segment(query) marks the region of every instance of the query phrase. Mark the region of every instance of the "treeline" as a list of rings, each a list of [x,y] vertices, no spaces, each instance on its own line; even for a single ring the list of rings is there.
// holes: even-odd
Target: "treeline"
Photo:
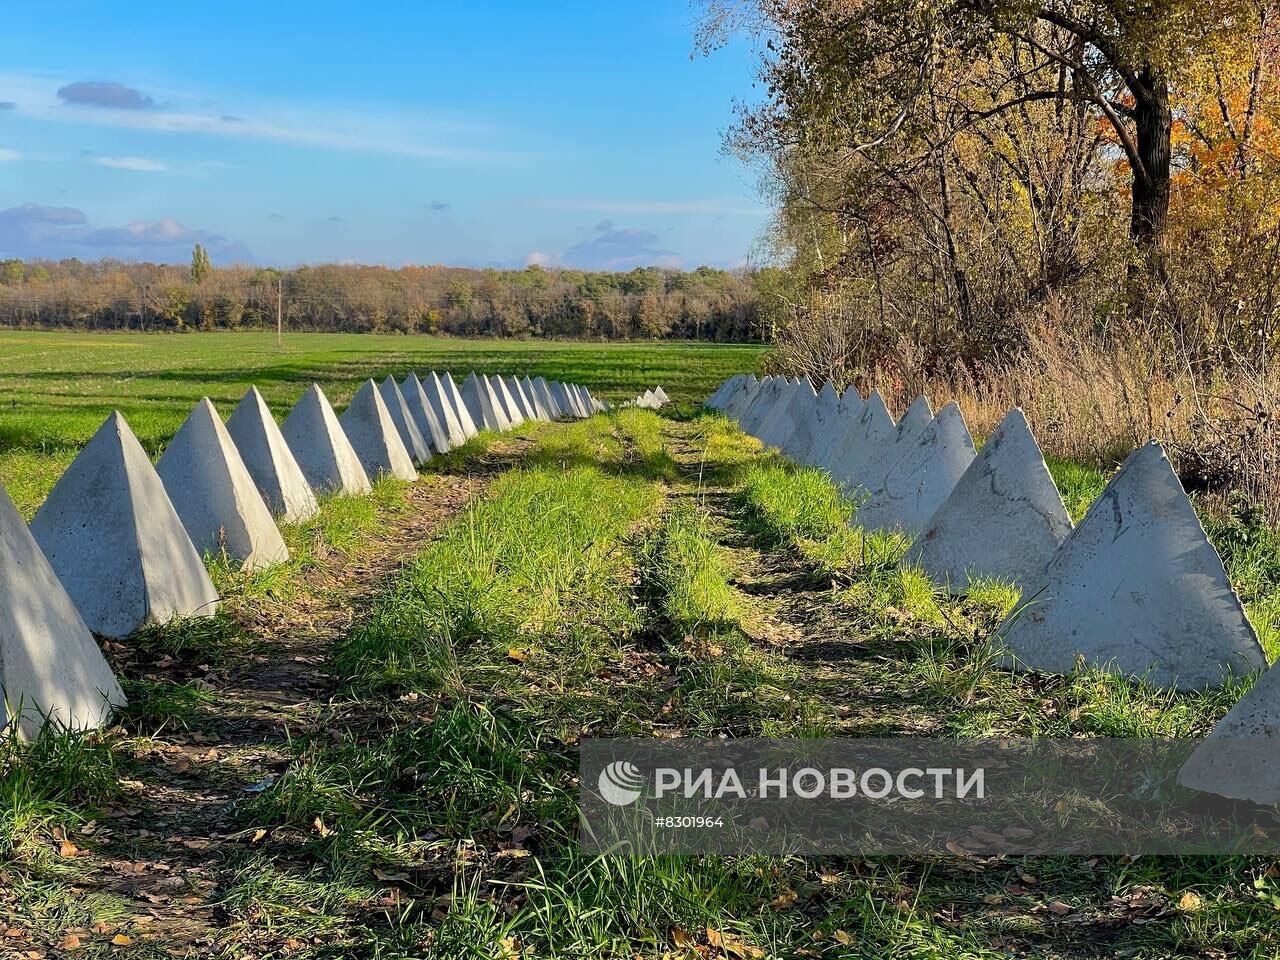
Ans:
[[[749,341],[762,337],[757,295],[761,275],[700,267],[690,272],[640,267],[625,274],[531,267],[520,270],[473,269],[437,266],[390,268],[371,266],[324,265],[281,271],[240,267],[216,268],[194,258],[192,267],[100,261],[0,261],[0,326],[108,330],[171,331],[275,328],[278,307],[289,330],[486,336]]]

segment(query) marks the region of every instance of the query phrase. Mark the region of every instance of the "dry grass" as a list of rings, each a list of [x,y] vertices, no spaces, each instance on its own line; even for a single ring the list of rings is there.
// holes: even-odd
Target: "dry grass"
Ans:
[[[1215,364],[1213,368],[1183,359],[1180,351],[1146,335],[1112,339],[1105,347],[1098,338],[1066,333],[1048,321],[1031,333],[1027,351],[1017,360],[975,371],[963,367],[941,374],[928,372],[922,355],[908,346],[900,346],[890,364],[877,370],[872,379],[900,413],[918,393],[925,392],[937,408],[952,400],[958,404],[973,435],[987,437],[1012,406],[1024,408],[1047,455],[1108,469],[1121,461],[1135,448],[1153,437],[1165,444],[1187,488],[1202,493],[1206,503],[1216,508],[1261,507],[1273,522],[1280,521],[1280,437],[1274,413],[1280,390],[1280,364],[1261,365],[1234,358],[1230,365]]]

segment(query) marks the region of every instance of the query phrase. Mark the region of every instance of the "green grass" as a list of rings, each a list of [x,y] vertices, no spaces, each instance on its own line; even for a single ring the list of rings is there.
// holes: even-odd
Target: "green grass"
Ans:
[[[196,333],[179,335],[0,331],[0,483],[28,517],[112,408],[121,410],[146,449],[156,457],[195,403],[209,395],[225,418],[252,383],[257,385],[278,417],[282,417],[312,382],[319,382],[338,409],[347,403],[365,377],[449,368],[459,380],[473,369],[486,373],[525,374],[582,383],[607,400],[629,400],[645,387],[660,383],[676,401],[702,401],[730,374],[756,366],[761,347],[688,343],[613,343],[483,340],[387,335],[289,334],[281,350],[270,333]]]
[[[429,958],[740,956],[995,959],[1012,937],[1024,956],[1274,956],[1280,886],[1265,862],[1237,858],[813,859],[762,857],[618,860],[583,857],[577,844],[576,747],[585,737],[690,735],[1201,736],[1240,694],[1243,686],[1201,695],[1172,693],[1096,672],[1036,679],[1001,669],[988,640],[1018,598],[1012,585],[982,582],[963,599],[940,595],[918,571],[900,569],[904,538],[863,535],[848,524],[854,508],[824,475],[764,454],[721,416],[628,412],[521,432],[517,466],[498,477],[395,574],[331,652],[332,684],[314,704],[316,718],[269,745],[292,762],[265,791],[234,794],[230,809],[242,834],[209,857],[230,956]],[[162,738],[199,732],[216,703],[199,683],[130,679],[126,735],[45,738],[33,745],[7,744],[0,788],[0,910],[16,903],[21,924],[56,937],[68,926],[118,921],[124,908],[114,893],[84,893],[76,862],[60,863],[51,836],[113,804]],[[215,563],[219,583],[231,596],[224,616],[147,632],[132,640],[141,663],[171,656],[201,676],[200,664],[234,664],[244,642],[238,622],[287,604],[332,551],[359,551],[404,509],[404,486],[384,481],[372,498],[328,500],[316,521],[285,530],[294,560],[273,573],[247,575]],[[1253,609],[1271,609],[1280,579],[1280,540],[1247,512],[1206,524]],[[819,653],[802,657],[807,635],[778,639],[757,630],[779,601],[751,592],[780,570],[782,591],[806,590]],[[1103,475],[1054,464],[1075,516],[1097,495]],[[1155,904],[1149,922],[1132,923],[1125,904],[1136,897]],[[1078,911],[1061,922],[1044,909],[1055,898]],[[440,467],[465,472],[479,447]],[[1097,943],[1073,935],[1079,917]],[[727,937],[738,953],[710,946]]]

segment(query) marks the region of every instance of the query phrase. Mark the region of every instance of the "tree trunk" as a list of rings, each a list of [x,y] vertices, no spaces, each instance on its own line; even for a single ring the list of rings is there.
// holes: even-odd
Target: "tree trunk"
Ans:
[[[1131,214],[1131,239],[1152,265],[1158,264],[1163,235],[1167,224],[1170,198],[1171,141],[1172,121],[1167,82],[1146,68],[1140,76],[1141,83],[1134,86],[1134,111],[1138,154],[1143,168],[1134,172]]]

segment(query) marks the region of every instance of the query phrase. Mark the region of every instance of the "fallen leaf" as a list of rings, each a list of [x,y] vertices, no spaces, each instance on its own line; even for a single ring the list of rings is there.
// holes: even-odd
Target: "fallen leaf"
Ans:
[[[132,941],[130,937],[124,934],[117,934],[112,939],[111,944],[118,946],[128,946]]]
[[[785,890],[770,902],[769,906],[774,909],[785,909],[794,905],[798,900],[798,894],[792,890]]]
[[[63,939],[58,945],[59,948],[65,950],[75,950],[81,948],[81,943],[80,938],[74,933],[67,933]]]
[[[266,829],[260,828],[255,830],[250,841],[252,845],[258,843],[266,837],[267,833]]]
[[[73,842],[63,839],[60,845],[60,856],[66,858],[73,858],[81,854],[79,849]]]
[[[313,822],[313,829],[322,837],[328,837],[332,835],[333,831],[326,826],[321,818],[318,815]]]
[[[1177,906],[1179,910],[1186,912],[1193,912],[1199,909],[1202,905],[1202,901],[1199,895],[1191,891],[1186,891],[1179,900]]]
[[[849,933],[842,929],[838,929],[833,932],[833,937],[841,944],[847,946],[854,944],[854,937]]]
[[[1074,908],[1070,905],[1060,900],[1053,900],[1048,905],[1048,910],[1053,914],[1061,916],[1073,912]]]

